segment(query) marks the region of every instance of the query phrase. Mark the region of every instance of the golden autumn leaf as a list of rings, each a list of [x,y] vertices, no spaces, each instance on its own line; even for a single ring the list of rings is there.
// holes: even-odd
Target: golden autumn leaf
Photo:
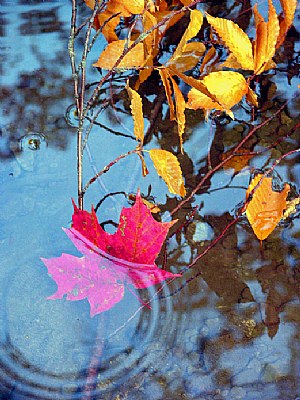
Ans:
[[[142,100],[140,96],[136,91],[129,87],[128,83],[127,81],[126,89],[128,93],[131,102],[130,106],[132,115],[134,122],[134,134],[137,140],[138,140],[142,143],[143,143],[144,137],[144,122],[142,106]]]
[[[279,21],[277,16],[275,7],[273,5],[271,0],[268,0],[269,7],[268,22],[265,22],[263,18],[259,13],[257,7],[257,3],[253,8],[254,17],[256,26],[256,37],[253,43],[254,71],[255,74],[261,74],[264,70],[269,69],[269,63],[272,59],[275,53],[277,40],[279,33]]]
[[[170,74],[167,68],[159,68],[158,71],[164,86],[166,97],[169,105],[170,111],[170,120],[175,120],[175,109],[172,97],[172,89],[170,81]]]
[[[194,88],[191,89],[188,94],[188,101],[187,108],[196,109],[203,108],[201,109],[208,110],[215,109],[225,111],[230,117],[234,119],[233,113],[230,109],[241,100],[244,95],[248,93],[249,89],[248,85],[244,77],[240,73],[231,71],[220,71],[216,72],[213,72],[203,78],[201,82],[206,88],[208,92],[215,97],[209,96]]]
[[[246,33],[236,24],[232,21],[221,18],[215,18],[206,13],[207,20],[214,29],[231,53],[223,65],[230,68],[239,68],[247,70],[253,70],[255,74],[259,74],[266,70],[274,67],[276,65],[271,61],[276,49],[276,45],[279,35],[279,21],[272,0],[268,0],[269,9],[268,22],[265,22],[263,18],[258,11],[257,3],[253,8],[256,30],[256,37],[252,44]]]
[[[108,43],[118,40],[118,38],[115,32],[115,29],[120,22],[120,17],[129,17],[133,14],[141,14],[144,9],[144,0],[131,0],[133,1],[125,0],[110,0],[107,4],[105,10],[97,14],[94,21],[94,26],[97,30],[102,26],[102,33],[105,37]],[[95,5],[95,0],[85,0],[86,5],[93,10]],[[113,17],[114,14],[118,14],[116,15]]]
[[[152,149],[149,151],[150,157],[159,176],[161,176],[167,185],[170,192],[174,194],[177,194],[184,198],[186,192],[183,181],[181,168],[176,156],[169,152],[165,150],[157,149]]]
[[[166,65],[167,66],[174,64],[178,70],[182,71],[186,71],[193,68],[198,62],[200,57],[205,51],[205,44],[198,42],[192,42],[188,43],[189,40],[196,36],[201,28],[203,21],[203,15],[200,11],[196,10],[191,10],[190,15],[190,22],[177,47],[174,53]]]
[[[266,239],[275,228],[283,216],[283,212],[287,206],[286,198],[290,188],[289,184],[285,184],[283,190],[279,192],[272,190],[272,178],[266,177],[262,174],[258,174],[251,181],[246,193],[246,201],[249,201],[249,202],[246,208],[246,214],[249,221],[257,238],[261,240]],[[249,200],[252,193],[254,193],[250,201]]]
[[[186,105],[185,100],[182,93],[175,80],[170,76],[170,77],[172,84],[174,93],[176,110],[176,119],[175,117],[178,127],[178,132],[180,143],[180,150],[182,154],[183,152],[183,134],[184,132],[186,119],[185,118],[185,111]]]
[[[283,42],[285,38],[287,32],[291,26],[293,22],[296,9],[297,5],[297,0],[280,0],[281,5],[283,10],[283,16],[280,15],[279,22],[280,20],[280,31],[276,45],[277,49]]]
[[[114,68],[116,62],[122,55],[126,46],[130,47],[133,41],[120,40],[109,43],[105,49],[101,54],[97,62],[93,64],[94,67],[98,67],[109,70]],[[136,67],[140,67],[144,65],[144,49],[143,44],[144,43],[140,42],[127,53],[122,60],[118,65],[117,68],[126,68],[128,69]]]
[[[233,21],[221,18],[217,18],[213,17],[206,13],[206,17],[208,22],[214,29],[233,55],[243,69],[250,70],[254,70],[254,62],[252,50],[252,45],[250,40],[246,33],[235,23]]]
[[[158,205],[151,201],[149,201],[145,199],[142,197],[141,199],[144,204],[150,209],[151,213],[156,214],[154,213],[158,213],[162,210],[158,207]],[[136,195],[132,193],[129,193],[128,195],[128,199],[131,201],[135,202],[136,200]]]

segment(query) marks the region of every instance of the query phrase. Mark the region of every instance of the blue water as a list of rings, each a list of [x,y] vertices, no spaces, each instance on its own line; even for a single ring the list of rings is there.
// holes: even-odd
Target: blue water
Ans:
[[[1,190],[0,239],[0,398],[17,400],[46,399],[72,400],[87,398],[86,381],[95,345],[103,343],[99,359],[96,386],[92,392],[92,399],[209,400],[295,399],[300,396],[299,377],[300,370],[299,325],[299,217],[277,229],[263,244],[263,252],[245,218],[233,227],[218,245],[199,261],[194,268],[161,292],[165,300],[153,301],[151,310],[145,308],[139,312],[140,302],[128,290],[123,300],[110,311],[90,319],[88,301],[47,300],[56,290],[56,284],[49,276],[40,258],[59,257],[62,252],[80,256],[61,228],[70,226],[72,211],[71,199],[77,196],[76,169],[76,130],[67,124],[64,117],[67,107],[73,103],[72,83],[67,48],[71,2],[19,1],[14,4],[7,0],[0,5],[2,23],[0,41],[1,100],[0,173]],[[233,177],[233,170],[219,170],[178,216],[183,222],[192,205],[200,205],[199,213],[188,227],[168,241],[168,267],[175,273],[188,265],[231,221],[238,205],[244,199],[251,172],[247,169]],[[206,171],[208,149],[214,159],[241,139],[241,132],[235,129],[236,123],[214,125],[192,115],[187,123],[188,136],[184,146],[187,157],[182,157],[187,189],[191,190]],[[166,221],[170,217],[168,212],[177,204],[176,196],[169,194],[166,185],[157,175],[146,153],[145,157],[150,174],[142,179],[140,161],[136,155],[132,155],[111,168],[101,181],[92,185],[85,198],[85,208],[95,204],[108,192],[136,192],[139,187],[145,195],[150,184],[157,203],[165,204],[162,215]],[[134,147],[134,141],[112,134],[103,128],[93,130],[89,141],[90,157],[86,154],[84,160],[84,180],[88,179],[111,161]],[[278,136],[278,127],[291,129],[293,121],[299,121],[299,98],[289,103],[283,117],[255,137],[258,150],[271,144]],[[296,93],[300,78],[294,75],[289,86],[284,69],[268,79],[277,86],[278,96],[265,95],[264,107],[270,107],[267,116],[277,108],[276,101],[290,98]],[[99,221],[117,221],[122,207],[130,206],[125,196],[120,194],[104,201],[98,212]],[[271,164],[280,154],[298,148],[296,133],[282,145],[251,160],[249,165],[257,169]],[[293,156],[284,160],[276,170],[282,179],[294,186],[294,193],[299,193],[299,157]],[[101,123],[111,129],[128,134],[132,133],[133,123],[129,112],[120,114],[123,126],[118,125],[110,110],[101,113]],[[153,137],[147,148],[164,146],[176,149],[175,129],[168,126],[167,117],[157,138]],[[297,36],[292,57],[299,59],[299,17],[295,16]],[[146,300],[154,294],[155,287],[137,294]],[[286,68],[287,57],[282,56],[279,67]],[[245,114],[236,110],[236,119],[245,118]],[[106,224],[106,229],[112,233],[115,228]],[[79,12],[88,13],[83,4]],[[191,280],[200,269],[202,275]]]

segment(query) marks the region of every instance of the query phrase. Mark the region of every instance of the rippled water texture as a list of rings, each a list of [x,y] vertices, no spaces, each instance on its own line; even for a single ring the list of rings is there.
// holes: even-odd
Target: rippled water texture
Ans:
[[[57,290],[40,258],[59,257],[62,252],[80,256],[61,228],[70,226],[72,212],[71,199],[77,197],[76,174],[76,144],[72,86],[67,47],[71,6],[71,1],[2,0],[0,6],[0,70],[2,77],[1,91],[0,174],[1,189],[0,224],[0,398],[7,400],[143,399],[152,400],[258,400],[294,400],[300,397],[300,265],[299,217],[277,228],[261,247],[244,217],[229,230],[221,241],[196,263],[193,269],[155,295],[156,288],[134,292],[125,289],[125,298],[109,311],[90,319],[88,301],[46,300]],[[250,176],[249,168],[235,176],[231,168],[216,173],[176,217],[183,221],[196,203],[200,207],[191,223],[169,240],[167,250],[167,265],[172,272],[178,272],[193,260],[234,218],[235,210],[244,199]],[[238,121],[246,116],[236,111],[237,122],[205,122],[194,113],[188,113],[184,156],[180,155],[187,188],[192,189],[207,171],[207,151],[211,147],[210,162],[214,165],[220,161],[223,153],[241,140],[245,129]],[[180,201],[168,193],[165,185],[157,176],[149,162],[150,175],[143,179],[138,158],[134,154],[112,168],[87,194],[84,205],[88,208],[110,192],[147,192],[149,183],[157,202],[162,204],[163,218],[168,219],[168,211]],[[132,136],[132,118],[119,102],[121,126],[110,108],[102,112],[101,125],[91,135],[85,159],[85,179],[118,156],[133,148],[133,140],[120,134]],[[279,52],[277,73],[269,76],[261,87],[262,109],[269,116],[297,91],[299,67],[299,11],[286,45]],[[299,121],[299,98],[290,102],[283,113],[253,137],[247,149],[256,151],[269,146]],[[251,168],[269,167],[280,155],[299,147],[299,129],[293,136],[250,161]],[[118,222],[121,207],[130,205],[121,193],[105,200],[98,209],[98,220]],[[161,117],[160,134],[152,137],[149,148],[161,147],[171,150],[177,147],[176,127]],[[299,156],[285,159],[276,169],[282,180],[292,185],[294,193],[299,192]],[[153,297],[151,308],[141,307],[141,302]],[[88,11],[82,3],[78,11],[86,16]],[[115,227],[109,222],[104,228],[112,233]],[[95,378],[97,385],[90,390],[89,382]],[[64,117],[69,106],[67,125]],[[93,80],[98,76],[89,69]],[[154,106],[149,102],[146,113]]]

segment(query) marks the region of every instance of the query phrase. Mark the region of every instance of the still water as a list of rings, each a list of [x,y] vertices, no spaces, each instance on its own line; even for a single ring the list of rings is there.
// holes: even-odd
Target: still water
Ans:
[[[242,218],[226,234],[223,239],[178,280],[164,287],[159,297],[151,303],[151,309],[141,308],[139,300],[128,291],[122,301],[109,311],[90,319],[88,301],[47,300],[57,289],[39,257],[57,257],[64,253],[80,256],[61,228],[70,226],[72,211],[71,198],[76,198],[76,130],[66,123],[65,115],[69,106],[72,111],[73,94],[67,47],[71,8],[71,1],[2,1],[0,7],[1,112],[0,157],[1,206],[0,221],[0,398],[18,400],[128,399],[171,400],[258,400],[295,400],[300,397],[300,267],[300,224],[297,216],[276,229],[261,247],[246,219]],[[179,272],[215,239],[233,219],[238,206],[244,199],[251,172],[247,169],[235,175],[233,168],[216,172],[202,189],[175,217],[183,221],[196,204],[200,207],[189,224],[170,238],[167,249],[167,266],[173,272]],[[216,166],[223,153],[242,139],[244,127],[238,121],[246,117],[236,111],[236,122],[205,122],[194,113],[189,114],[182,166],[187,189],[192,190],[208,169],[208,150],[211,148],[209,162]],[[154,200],[161,205],[163,220],[170,219],[168,212],[180,202],[170,194],[149,163],[149,175],[142,179],[139,158],[133,155],[111,169],[100,182],[94,184],[84,200],[87,209],[110,192],[133,193],[139,188],[146,194],[151,183]],[[128,112],[121,114],[122,126],[108,108],[102,113],[101,126],[91,135],[84,170],[86,179],[118,156],[133,148],[132,119]],[[261,86],[262,109],[268,117],[285,101],[295,95],[299,82],[299,9],[288,42],[277,57],[278,71]],[[299,97],[290,101],[281,115],[253,137],[248,149],[257,151],[270,146],[299,122]],[[257,169],[270,166],[280,155],[299,147],[299,128],[294,134],[250,161],[250,166]],[[282,181],[291,184],[294,195],[299,194],[300,180],[299,157],[286,157],[276,170]],[[98,220],[118,222],[122,206],[130,206],[123,193],[107,198],[98,209]],[[162,118],[159,134],[150,138],[149,147],[176,148],[175,127]],[[143,299],[152,298],[156,287],[135,293]],[[114,233],[114,226],[109,222],[104,228]],[[83,4],[79,11],[88,16]]]

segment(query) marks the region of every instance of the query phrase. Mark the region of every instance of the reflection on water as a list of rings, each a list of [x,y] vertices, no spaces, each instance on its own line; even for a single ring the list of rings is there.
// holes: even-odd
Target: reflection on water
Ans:
[[[228,230],[220,242],[195,264],[182,278],[165,287],[149,308],[139,310],[141,303],[129,290],[122,301],[109,311],[90,319],[88,302],[49,301],[45,299],[56,291],[56,285],[47,275],[39,257],[57,257],[63,252],[77,255],[60,228],[69,226],[72,212],[70,198],[76,196],[76,167],[74,130],[65,121],[64,116],[73,99],[69,62],[66,48],[69,32],[70,2],[29,0],[13,3],[7,0],[1,3],[0,26],[0,70],[3,77],[1,88],[0,179],[2,187],[0,223],[1,266],[0,275],[0,391],[3,399],[26,400],[126,399],[173,400],[179,399],[220,400],[295,399],[300,396],[300,314],[299,219],[297,214],[280,227],[260,246],[246,220],[242,219]],[[235,208],[244,198],[250,175],[249,168],[237,174],[231,168],[216,173],[176,217],[183,222],[196,204],[200,207],[193,219],[169,239],[166,259],[173,272],[183,269],[233,221]],[[213,167],[222,159],[222,155],[242,139],[247,129],[241,122],[250,110],[236,111],[236,122],[220,117],[212,127],[195,113],[189,111],[184,155],[180,155],[187,187],[193,189],[208,169],[207,152],[211,146],[210,162]],[[115,100],[115,110],[103,110],[98,128],[91,133],[85,178],[131,148],[132,120],[120,94]],[[299,100],[295,100],[247,143],[247,151],[263,151],[249,162],[255,168],[265,168],[280,156],[299,145],[299,131],[292,131],[299,116]],[[138,160],[129,158],[104,176],[100,185],[92,187],[85,204],[97,204],[107,192],[135,192],[138,187],[147,194],[149,184],[163,212],[173,209],[179,201],[170,195],[148,165],[151,175],[142,180]],[[295,90],[296,68],[299,40],[299,26],[292,30],[287,42],[275,57],[279,68],[277,74],[268,75],[257,83],[262,102],[259,112],[274,113]],[[157,119],[158,128],[147,139],[155,148],[159,144],[169,151],[177,145],[174,126],[162,114]],[[279,176],[292,185],[295,194],[299,192],[299,158],[291,157],[283,161],[277,169]],[[102,202],[97,215],[101,221],[118,221],[120,208],[128,205],[124,195]],[[155,102],[151,97],[157,86],[150,80],[145,114],[149,119]],[[154,295],[154,287],[136,293],[145,302]],[[244,13],[240,23],[244,30],[250,25],[249,14]],[[223,2],[224,16],[231,15]],[[69,107],[72,123],[77,120]],[[121,118],[124,125],[120,126],[117,118]],[[97,383],[89,388],[89,381]]]

